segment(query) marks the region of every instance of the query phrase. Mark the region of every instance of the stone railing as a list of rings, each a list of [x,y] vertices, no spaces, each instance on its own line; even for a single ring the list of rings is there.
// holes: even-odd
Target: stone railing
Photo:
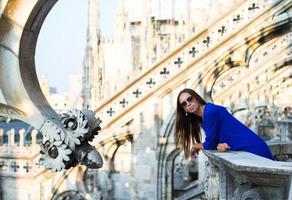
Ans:
[[[0,176],[31,176],[35,173],[40,172],[44,170],[38,161],[39,157],[40,148],[39,144],[42,143],[43,138],[38,138],[38,130],[34,129],[27,131],[23,128],[19,130],[12,128],[6,131],[0,128]]]
[[[40,150],[39,144],[43,142],[42,140],[40,141],[37,140],[37,136],[38,132],[36,129],[34,129],[25,135],[25,129],[20,129],[16,135],[16,131],[13,128],[4,133],[3,129],[0,128],[0,152],[1,156],[0,157],[30,157],[34,157]],[[28,141],[26,138],[29,134],[30,138]],[[5,142],[4,137],[7,137],[6,141]]]
[[[292,162],[292,142],[290,141],[276,141],[272,142],[268,142],[269,147],[273,155],[274,159],[275,160],[279,161]]]
[[[103,120],[102,127],[104,129],[111,125],[116,121],[125,116],[125,113],[130,112],[135,106],[140,104],[145,99],[150,97],[161,88],[170,82],[179,82],[181,78],[180,75],[191,68],[190,66],[200,62],[213,50],[221,44],[224,43],[245,27],[266,13],[272,8],[274,13],[282,7],[276,8],[278,3],[286,4],[286,1],[254,0],[256,1],[246,1],[236,9],[225,17],[221,19],[210,28],[199,33],[186,42],[173,52],[166,56],[159,62],[157,63],[140,77],[135,80],[114,96],[102,103],[95,111],[102,120]],[[235,45],[239,41],[237,40],[231,46]],[[183,79],[187,79],[185,75]]]
[[[246,152],[230,152],[220,153],[217,151],[203,151],[206,156],[207,156],[208,160],[206,164],[205,188],[204,188],[207,199],[228,199],[245,200],[249,199],[254,200],[270,200],[279,199],[283,200],[288,199],[292,199],[292,162],[274,161]],[[278,153],[280,153],[292,147],[292,143],[278,144],[273,144],[272,152],[277,154],[274,158],[281,157]]]

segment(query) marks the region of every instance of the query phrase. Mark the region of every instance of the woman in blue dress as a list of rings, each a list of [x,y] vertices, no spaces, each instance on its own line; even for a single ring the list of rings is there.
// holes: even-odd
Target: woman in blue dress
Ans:
[[[249,152],[272,160],[272,155],[265,141],[263,140],[251,130],[230,114],[224,107],[210,103],[206,103],[203,98],[198,95],[194,90],[186,88],[179,93],[177,100],[176,123],[175,138],[176,144],[181,146],[186,156],[187,157],[195,155],[200,149],[212,150],[216,149],[221,152],[224,152],[228,150],[243,151]],[[206,135],[205,142],[201,144],[201,138],[200,127],[202,127]]]

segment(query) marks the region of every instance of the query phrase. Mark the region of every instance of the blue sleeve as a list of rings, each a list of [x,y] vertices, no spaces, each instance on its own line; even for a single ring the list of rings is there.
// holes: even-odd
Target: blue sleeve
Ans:
[[[219,142],[220,123],[220,115],[221,109],[217,109],[212,111],[204,117],[206,117],[205,129],[204,127],[206,137],[205,140],[205,141],[203,144],[203,148],[207,150],[214,150]]]

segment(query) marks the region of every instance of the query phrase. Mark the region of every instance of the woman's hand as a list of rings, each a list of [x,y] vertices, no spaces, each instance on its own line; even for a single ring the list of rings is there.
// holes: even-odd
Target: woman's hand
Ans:
[[[226,143],[219,143],[217,146],[217,150],[220,152],[224,152],[228,150],[229,148],[230,150],[230,146]]]
[[[199,150],[203,149],[203,147],[202,143],[195,143],[191,149],[191,153],[192,157],[193,157],[197,154]]]

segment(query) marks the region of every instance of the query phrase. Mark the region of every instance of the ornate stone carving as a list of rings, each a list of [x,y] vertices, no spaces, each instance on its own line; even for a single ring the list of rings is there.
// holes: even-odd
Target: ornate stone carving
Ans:
[[[243,200],[263,200],[263,199],[260,193],[259,189],[255,188],[250,188],[248,189],[249,186],[248,186],[245,184],[241,186],[235,190],[234,195],[234,199]]]
[[[173,177],[173,189],[176,190],[180,191],[181,190],[193,181],[197,179],[198,167],[198,161],[194,159],[188,160],[184,159],[184,157],[181,153],[179,156],[177,156],[174,162]]]
[[[79,161],[80,162],[90,168],[98,168],[102,167],[103,163],[101,155],[96,151],[95,147],[92,146],[87,142],[92,140],[96,134],[97,135],[100,128],[99,124],[101,123],[101,119],[96,119],[93,112],[85,110],[81,111],[75,109],[69,112],[61,115],[61,121],[64,125],[64,129],[61,129],[48,120],[45,123],[42,127],[40,131],[44,133],[46,138],[45,143],[41,145],[41,152],[42,156],[40,159],[41,164],[53,171],[59,171],[65,168],[69,168],[76,165]]]
[[[215,165],[208,161],[205,162],[206,168],[205,175],[204,180],[205,178],[204,191],[207,198],[208,199],[213,199],[211,200],[219,199],[219,173],[218,169]]]
[[[241,197],[242,200],[250,200],[248,199],[257,200],[263,200],[263,199],[260,194],[258,190],[255,188],[251,189],[250,189],[244,192]]]
[[[68,190],[70,191],[66,191],[58,195],[53,199],[57,200],[84,200],[86,199],[80,192],[72,190]]]
[[[59,171],[65,168],[65,162],[70,160],[69,156],[72,152],[73,151],[66,146],[62,141],[56,141],[52,143],[50,141],[46,141],[45,143],[41,145],[41,154],[43,154],[41,158],[40,159],[40,163],[45,167],[52,170],[54,172]]]
[[[108,173],[102,172],[101,172],[98,170],[90,169],[86,169],[86,170],[83,177],[83,182],[85,190],[86,193],[89,199],[99,200],[100,199],[111,199],[110,193],[112,190],[111,181],[110,181]]]
[[[61,122],[63,123],[65,128],[68,130],[70,130],[70,132],[66,134],[65,140],[66,141],[64,142],[72,148],[76,147],[74,146],[80,144],[80,142],[79,138],[82,138],[87,133],[89,128],[87,127],[88,120],[86,120],[85,116],[80,110],[74,109],[66,113],[62,114],[61,118]]]
[[[245,110],[245,113],[239,115],[239,112],[236,113],[236,116],[246,125],[251,129],[260,135],[263,139],[268,140],[277,140],[288,141],[291,136],[291,128],[292,123],[291,116],[292,116],[290,107],[280,108],[275,105],[267,104],[266,106],[259,106],[251,105],[249,108]]]
[[[46,120],[43,126],[41,127],[40,132],[42,132],[47,140],[51,143],[55,141],[57,141],[64,140],[65,136],[65,134],[63,130],[62,130],[51,121],[50,120]]]

